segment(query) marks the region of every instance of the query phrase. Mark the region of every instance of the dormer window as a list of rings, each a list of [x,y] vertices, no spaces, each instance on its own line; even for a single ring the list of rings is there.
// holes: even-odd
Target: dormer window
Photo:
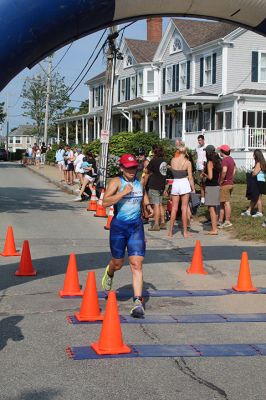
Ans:
[[[133,65],[133,57],[129,54],[127,54],[125,58],[124,65],[125,68],[129,67]]]
[[[179,36],[175,35],[172,40],[170,51],[170,53],[174,53],[178,52],[182,50],[182,42]]]

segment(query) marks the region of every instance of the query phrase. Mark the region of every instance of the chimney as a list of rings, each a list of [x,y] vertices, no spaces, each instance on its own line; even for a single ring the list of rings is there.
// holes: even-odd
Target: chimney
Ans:
[[[147,18],[147,40],[153,42],[159,43],[161,41],[162,35],[162,17],[159,17],[155,18]]]

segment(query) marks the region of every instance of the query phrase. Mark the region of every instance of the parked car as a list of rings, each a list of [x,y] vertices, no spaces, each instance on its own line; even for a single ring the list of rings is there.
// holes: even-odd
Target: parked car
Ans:
[[[7,161],[8,159],[8,155],[6,150],[1,148],[0,149],[0,160]]]

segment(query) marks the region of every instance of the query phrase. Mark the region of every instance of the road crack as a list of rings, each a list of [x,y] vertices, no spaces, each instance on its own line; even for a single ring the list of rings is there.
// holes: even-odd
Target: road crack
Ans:
[[[174,361],[178,369],[184,374],[188,376],[200,384],[205,386],[210,389],[216,392],[226,400],[230,400],[229,399],[225,391],[212,383],[198,376],[187,364],[184,358],[180,357],[179,359],[174,359]]]
[[[155,334],[154,333],[149,331],[146,326],[145,326],[142,324],[140,324],[140,327],[144,334],[148,337],[155,343],[159,343],[160,341],[159,337]]]

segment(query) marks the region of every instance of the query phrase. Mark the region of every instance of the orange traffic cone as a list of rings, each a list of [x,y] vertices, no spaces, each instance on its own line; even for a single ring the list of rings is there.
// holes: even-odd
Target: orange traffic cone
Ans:
[[[190,266],[187,270],[187,273],[190,274],[207,274],[207,273],[204,269],[203,261],[201,244],[199,240],[197,240],[196,243],[192,260],[192,262]]]
[[[103,228],[106,230],[110,230],[110,228],[111,222],[114,216],[114,208],[112,205],[109,210],[109,212],[107,222],[105,227]]]
[[[60,290],[59,294],[61,297],[68,296],[82,296],[83,292],[81,291],[79,282],[78,273],[76,262],[76,257],[74,253],[70,254],[68,265],[64,282],[64,286],[62,290]]]
[[[16,276],[35,276],[37,273],[32,264],[31,256],[28,239],[23,242],[23,246],[21,258],[19,268],[15,273]]]
[[[86,285],[79,313],[74,314],[76,318],[80,321],[94,321],[103,320],[103,316],[100,313],[97,290],[96,285],[95,272],[91,271],[88,274]]]
[[[98,354],[102,355],[113,354],[119,354],[130,353],[131,351],[130,347],[129,347],[123,343],[122,333],[120,324],[120,320],[117,306],[116,295],[114,291],[109,291],[108,297],[107,304],[102,327],[99,340],[97,343],[92,343],[91,346],[94,351]]]
[[[242,254],[238,279],[237,285],[233,287],[234,290],[240,292],[256,292],[257,288],[253,287],[251,277],[247,251],[242,253]]]
[[[9,226],[7,232],[5,244],[3,252],[1,253],[0,254],[1,255],[6,257],[7,256],[19,256],[22,254],[18,252],[17,252],[14,239],[13,231],[12,226]]]
[[[97,209],[97,199],[95,186],[93,186],[91,197],[88,204],[87,211],[96,211]]]
[[[97,204],[96,214],[95,212],[94,217],[105,217],[106,219],[107,215],[106,212],[106,208],[104,208],[102,204],[103,204],[104,193],[104,189],[102,189],[100,198]]]

